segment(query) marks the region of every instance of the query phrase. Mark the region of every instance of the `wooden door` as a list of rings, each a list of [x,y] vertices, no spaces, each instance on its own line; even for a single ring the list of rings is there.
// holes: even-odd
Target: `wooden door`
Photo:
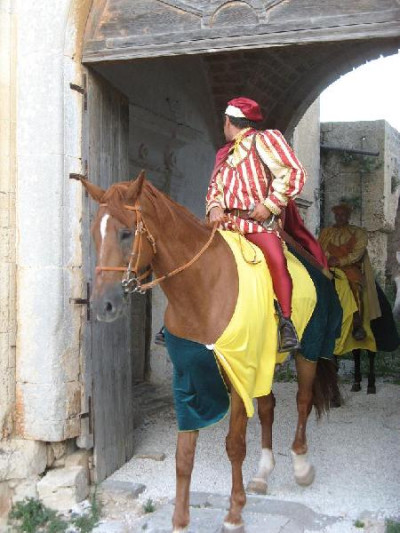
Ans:
[[[144,380],[146,355],[149,344],[149,314],[146,310],[148,298],[138,295],[129,301],[126,315],[112,323],[99,323],[95,316],[90,316],[84,333],[83,360],[84,403],[87,415],[83,414],[81,442],[85,447],[94,446],[94,482],[100,482],[129,460],[133,453],[133,434],[138,415],[134,400],[133,389],[135,382]],[[89,180],[106,189],[114,182],[128,180],[129,116],[129,104],[127,98],[96,73],[88,71],[86,109],[84,114],[83,137]],[[87,282],[91,287],[96,260],[94,247],[90,235],[90,228],[97,205],[86,196],[84,202],[84,255],[88,258],[83,266]]]

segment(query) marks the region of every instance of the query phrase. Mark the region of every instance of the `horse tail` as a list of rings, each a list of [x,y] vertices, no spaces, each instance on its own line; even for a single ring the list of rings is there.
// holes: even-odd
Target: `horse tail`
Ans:
[[[316,374],[313,385],[313,402],[318,420],[323,414],[328,412],[331,406],[341,406],[342,400],[338,385],[338,380],[337,367],[334,361],[329,359],[319,358],[317,364]]]

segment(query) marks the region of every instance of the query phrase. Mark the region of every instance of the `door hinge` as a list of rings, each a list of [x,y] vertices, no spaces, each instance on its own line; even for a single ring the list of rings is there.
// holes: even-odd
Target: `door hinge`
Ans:
[[[89,427],[89,433],[92,434],[93,432],[93,428],[92,409],[92,398],[90,395],[88,398],[88,408],[87,412],[81,412],[79,416],[80,416],[81,419],[88,419]]]
[[[77,305],[85,305],[87,306],[86,313],[87,321],[90,321],[90,285],[89,281],[86,285],[86,298],[71,298],[70,297],[69,302],[74,304]]]
[[[87,109],[87,89],[86,91],[87,85],[86,76],[84,73],[82,80],[82,85],[77,84],[71,82],[70,85],[71,90],[73,90],[83,95],[83,104],[85,112]]]

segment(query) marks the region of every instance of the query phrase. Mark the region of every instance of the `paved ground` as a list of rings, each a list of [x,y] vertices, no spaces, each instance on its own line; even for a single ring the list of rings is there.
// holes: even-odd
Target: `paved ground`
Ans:
[[[277,464],[269,484],[269,494],[265,497],[249,496],[244,517],[247,533],[298,533],[303,532],[346,533],[364,531],[371,533],[384,533],[385,518],[400,520],[400,386],[377,381],[377,395],[366,395],[366,384],[360,393],[350,393],[350,383],[342,386],[346,402],[341,408],[332,410],[329,416],[318,423],[311,414],[308,431],[309,451],[317,473],[313,486],[307,488],[297,487],[293,478],[290,455],[290,445],[294,434],[296,411],[295,405],[296,383],[277,383],[274,387],[277,403],[274,431],[274,451]],[[174,460],[176,433],[175,419],[168,391],[143,386],[140,399],[145,416],[143,424],[137,431],[136,456],[107,480],[108,486],[103,489],[104,521],[96,528],[97,533],[141,532],[162,533],[170,532],[174,492]],[[227,420],[200,433],[192,484],[190,533],[213,533],[221,530],[230,491],[230,463],[226,457],[224,440],[227,428]],[[243,468],[245,481],[250,479],[257,465],[259,454],[260,430],[257,418],[252,418],[249,424],[247,443],[247,457]],[[145,514],[143,508],[150,499],[156,511]],[[356,519],[364,524],[364,529],[355,527]]]

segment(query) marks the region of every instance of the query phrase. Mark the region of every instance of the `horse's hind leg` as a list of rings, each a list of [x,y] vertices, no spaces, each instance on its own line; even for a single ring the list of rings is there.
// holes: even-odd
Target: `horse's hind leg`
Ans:
[[[262,451],[257,473],[248,484],[247,488],[247,492],[266,495],[268,487],[267,484],[268,478],[274,468],[275,462],[272,450],[272,428],[274,420],[274,416],[275,398],[272,392],[269,395],[257,398],[258,410],[258,414],[261,425],[261,437]]]
[[[198,431],[178,432],[176,455],[176,493],[175,508],[172,521],[173,523],[173,533],[183,532],[188,525],[190,520],[189,509],[189,500],[191,476],[193,468],[196,444],[198,436]]]
[[[375,352],[368,350],[369,362],[369,372],[368,379],[367,394],[375,394],[376,392],[375,379]]]
[[[306,432],[307,420],[312,408],[313,392],[313,385],[316,373],[316,363],[308,361],[298,354],[296,354],[296,365],[298,385],[297,399],[298,421],[294,441],[292,445],[292,455],[295,479],[298,484],[303,485],[309,485],[313,482],[315,475],[315,469],[308,460],[307,453],[308,449],[307,445]]]
[[[246,496],[243,484],[242,466],[246,455],[246,439],[247,417],[244,405],[242,400],[236,391],[232,388],[231,399],[231,412],[229,430],[226,440],[226,450],[232,466],[232,487],[229,512],[225,518],[223,531],[239,533],[244,532],[244,528],[241,514],[246,501]]]
[[[361,389],[361,382],[362,378],[361,371],[361,350],[359,349],[354,349],[352,351],[354,362],[354,373],[353,384],[351,390],[351,391],[356,392],[360,391]]]

